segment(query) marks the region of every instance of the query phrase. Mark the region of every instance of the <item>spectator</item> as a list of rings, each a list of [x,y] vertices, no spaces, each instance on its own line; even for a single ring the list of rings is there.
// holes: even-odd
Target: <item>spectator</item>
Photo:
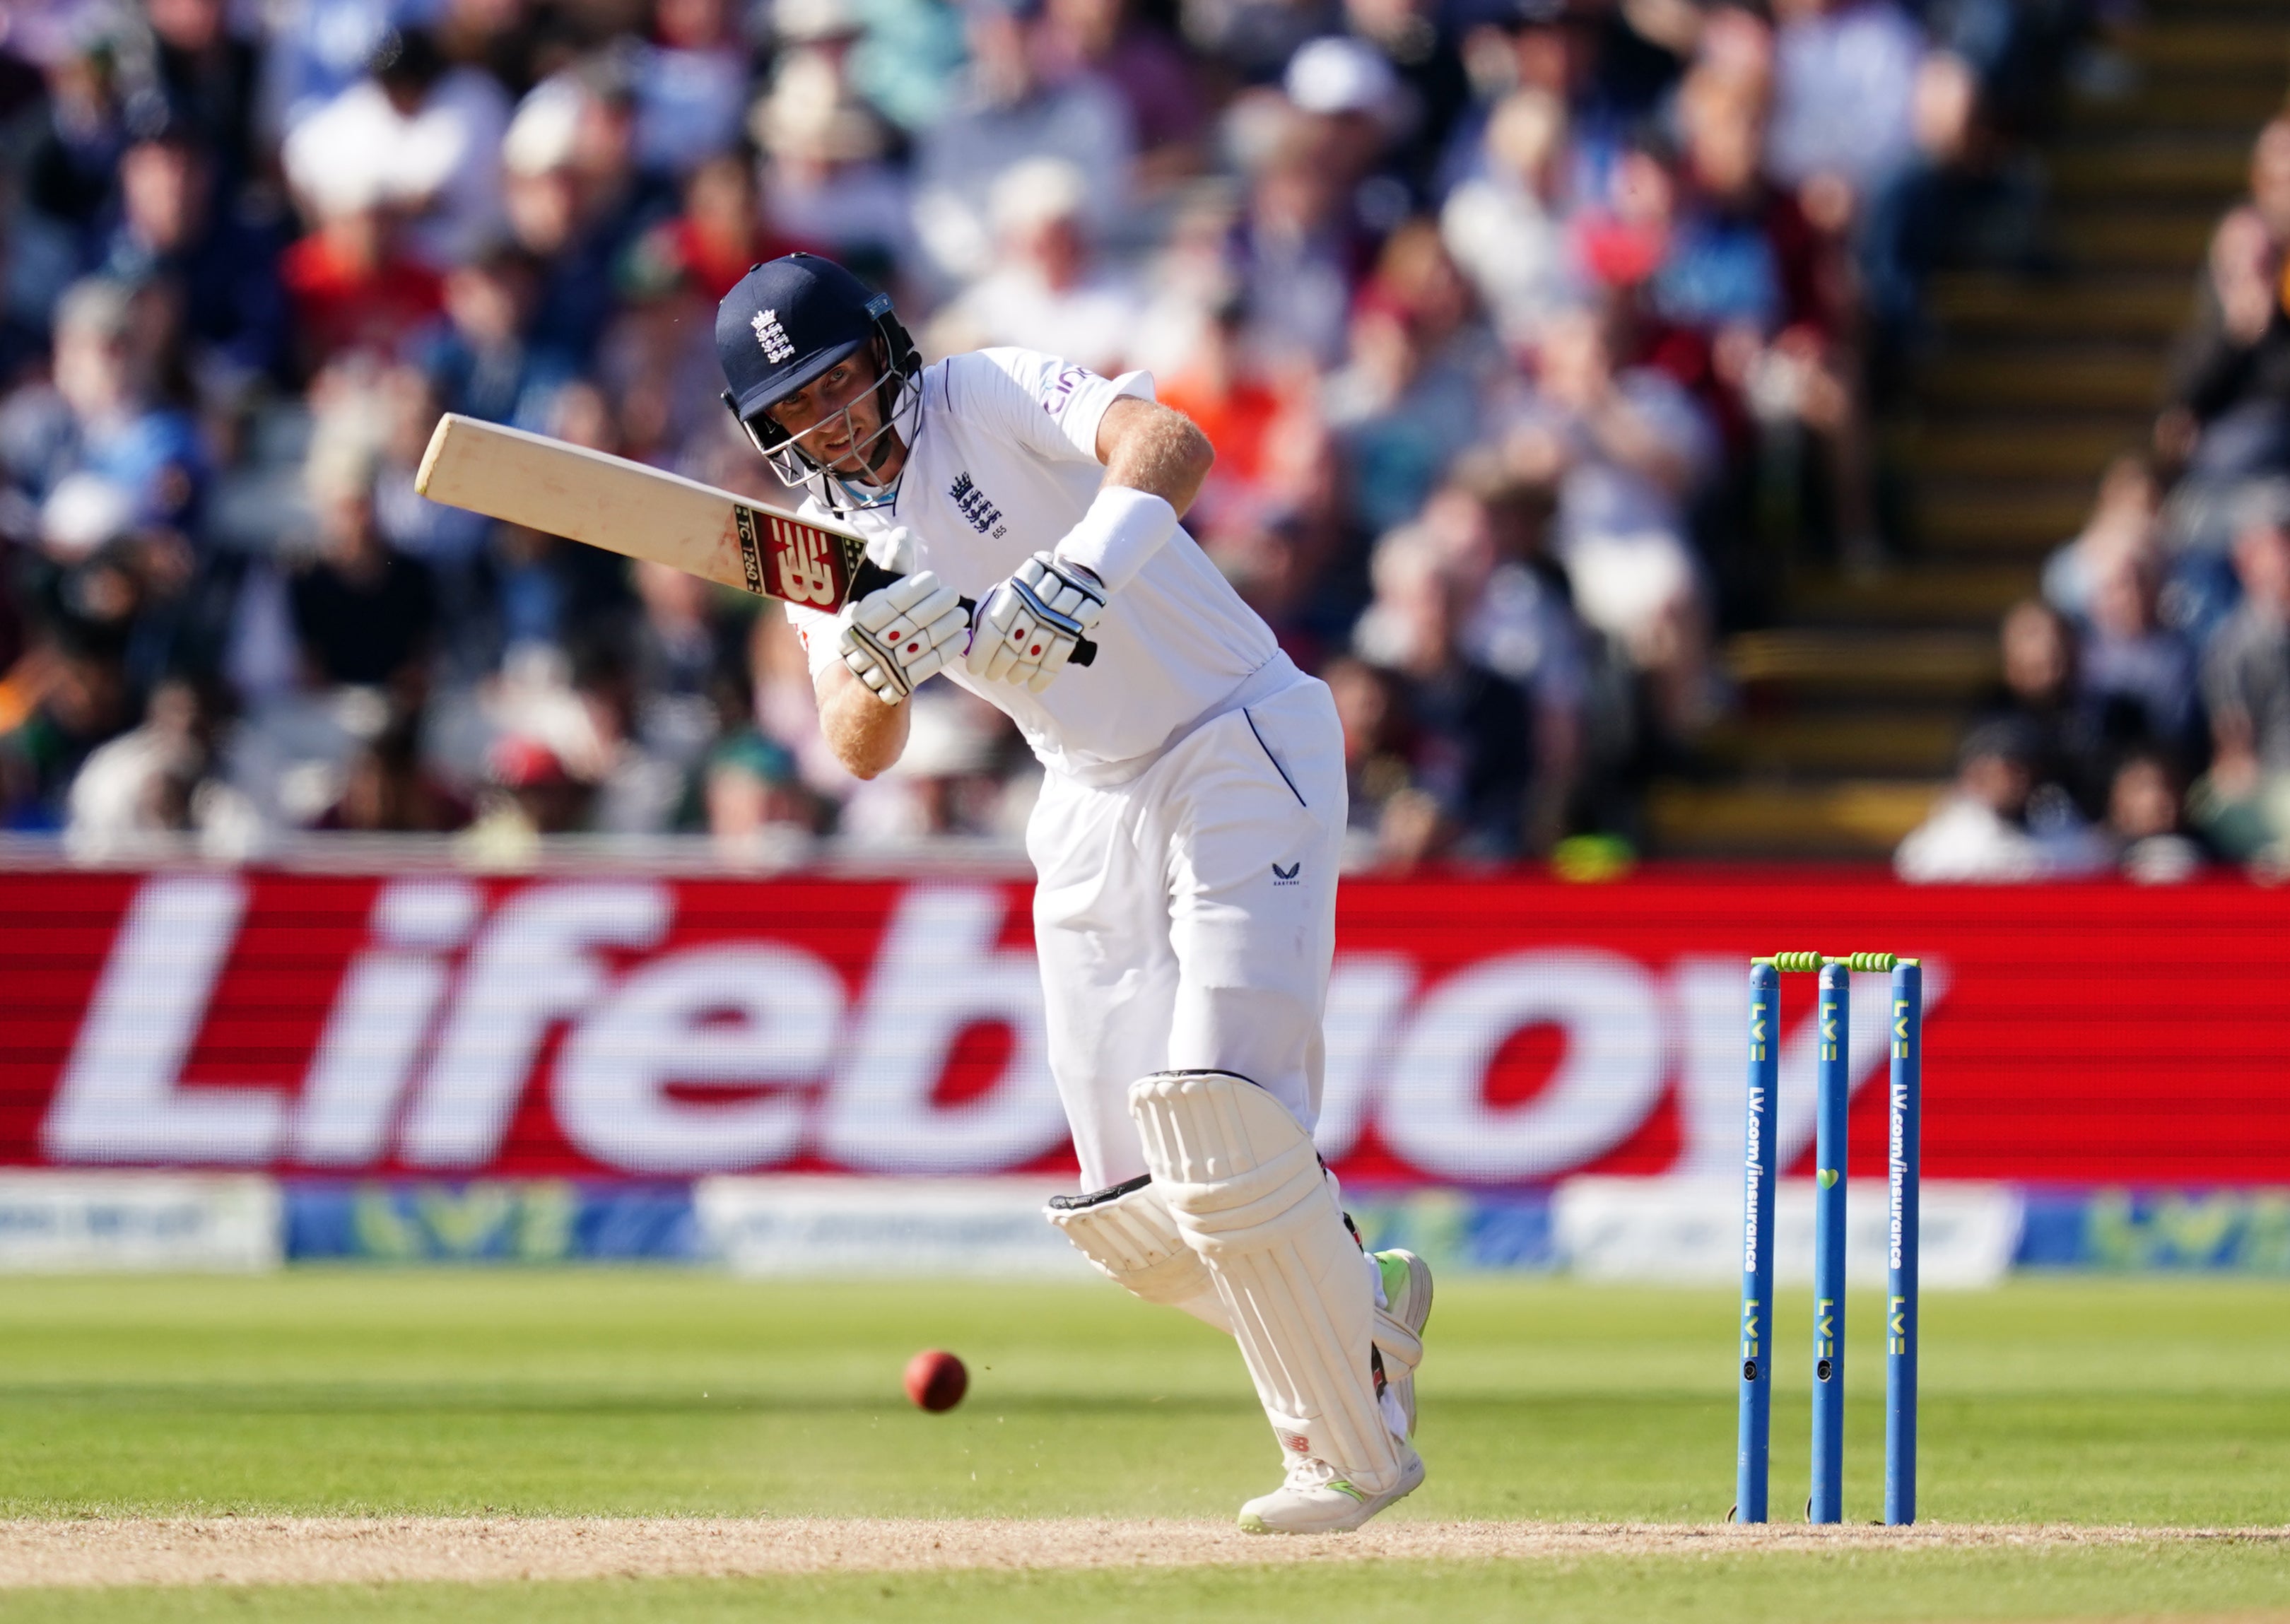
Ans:
[[[1460,644],[1469,657],[1523,690],[1530,701],[1536,752],[1535,790],[1527,815],[1527,849],[1545,851],[1563,835],[1586,762],[1589,676],[1584,629],[1573,609],[1571,584],[1547,548],[1557,496],[1549,485],[1519,476],[1492,452],[1482,450],[1461,459],[1447,484],[1427,506],[1421,528],[1446,558],[1469,610],[1461,624]]]
[[[2030,822],[2039,746],[2027,728],[2009,721],[1985,723],[1970,732],[1962,748],[1955,787],[1923,823],[1902,841],[1894,864],[1902,879],[1918,884],[2018,882],[2088,873],[2106,860],[2104,851],[2080,823],[2037,828]]]
[[[585,727],[577,732],[564,764],[574,776],[594,788],[587,824],[599,833],[644,835],[664,833],[669,828],[683,796],[691,756],[679,756],[659,740],[645,737],[637,673],[613,640],[601,637],[584,641],[575,652],[571,672],[572,691],[581,708]],[[666,742],[688,746],[690,740],[677,739]]]
[[[442,287],[445,323],[433,330],[420,355],[429,388],[442,409],[537,430],[552,409],[556,393],[578,374],[572,355],[536,340],[532,329],[540,291],[540,267],[528,252],[504,243],[492,247],[450,271]]]
[[[1385,56],[1364,41],[1341,36],[1311,40],[1295,52],[1282,76],[1282,89],[1327,169],[1337,196],[1346,200],[1358,225],[1375,234],[1389,231],[1407,217],[1416,201],[1397,150],[1402,136],[1422,115]]]
[[[104,255],[104,273],[127,285],[156,284],[172,304],[172,322],[188,340],[190,369],[207,397],[229,404],[258,380],[283,380],[289,352],[288,309],[276,269],[281,245],[268,228],[216,196],[212,162],[184,125],[170,124],[139,137],[124,151],[119,168],[120,216]]]
[[[156,367],[135,293],[115,279],[88,278],[71,286],[55,314],[53,387],[21,390],[0,412],[0,454],[16,484],[34,501],[45,500],[68,476],[81,476],[112,486],[125,499],[136,526],[160,526],[193,538],[199,534],[209,472],[204,450],[189,415],[158,398]]]
[[[127,133],[119,71],[119,44],[100,12],[83,11],[44,41],[46,114],[29,133],[29,148],[23,164],[23,193],[32,221],[52,229],[51,260],[65,268],[36,302],[44,308],[76,268],[92,257]]]
[[[2162,492],[2154,468],[2146,457],[2133,452],[2113,459],[2102,476],[2094,508],[2082,531],[2046,558],[2043,576],[2043,598],[2062,613],[2079,621],[2089,616],[2094,578],[2102,560],[2118,552],[2144,552],[2155,547]]]
[[[2092,716],[2088,726],[2105,745],[2121,748],[2136,745],[2158,749],[2183,762],[2197,750],[2200,721],[2195,651],[2174,630],[2161,624],[2157,614],[2160,567],[2152,552],[2125,550],[2111,555],[2094,573],[2089,623],[2078,671],[2079,702]]]
[[[750,730],[728,735],[712,750],[702,772],[706,825],[717,858],[734,867],[782,867],[808,852],[818,825],[818,803],[803,788],[792,755],[759,733]]]
[[[421,736],[417,714],[400,710],[374,737],[360,745],[347,764],[341,795],[314,825],[320,829],[378,834],[446,834],[463,828],[470,820],[469,805],[428,770],[421,757]]]
[[[228,194],[258,174],[260,163],[255,142],[260,57],[254,43],[230,28],[228,0],[147,0],[145,10],[154,38],[158,85],[169,115],[219,160]]]
[[[1565,110],[1559,99],[1541,90],[1519,90],[1504,98],[1485,126],[1483,170],[1452,192],[1440,215],[1442,236],[1451,254],[1471,279],[1503,336],[1514,344],[1527,344],[1544,322],[1579,300],[1582,293],[1565,229]]]
[[[508,869],[529,867],[537,857],[541,838],[583,831],[595,797],[594,787],[575,777],[548,744],[529,738],[510,735],[499,740],[487,754],[486,784],[476,819],[459,835],[458,845],[467,860],[475,867]]]
[[[1852,198],[1864,199],[1908,162],[1914,147],[1913,104],[1917,74],[1926,47],[1915,22],[1890,0],[1777,0],[1774,66],[1774,112],[1766,156],[1769,172],[1784,185],[1839,184]]]
[[[492,524],[476,514],[429,501],[414,490],[414,480],[444,403],[420,369],[406,364],[388,369],[375,380],[372,393],[376,420],[372,435],[380,447],[373,492],[375,526],[385,545],[393,552],[419,561],[429,569],[437,596],[439,681],[449,687],[467,684],[490,670],[499,652],[492,583],[484,551]]]
[[[1483,381],[1474,363],[1488,350],[1469,334],[1469,295],[1429,221],[1417,220],[1391,235],[1370,285],[1354,310],[1348,364],[1329,378],[1322,392],[1322,412],[1343,448],[1352,480],[1350,504],[1370,529],[1387,530],[1415,515],[1454,455],[1472,442],[1481,430]]]
[[[1117,90],[1126,108],[1137,147],[1136,178],[1141,195],[1152,196],[1197,172],[1204,163],[1208,112],[1196,66],[1163,28],[1141,16],[1135,0],[1048,0],[1047,16],[1058,54],[1074,68],[1097,75]]]
[[[21,720],[0,735],[0,826],[12,830],[52,831],[65,827],[69,788],[95,748],[130,728],[136,716],[120,644],[96,627],[67,624],[52,636],[37,678],[37,697]]]
[[[1522,474],[1555,484],[1559,493],[1554,552],[1573,584],[1577,609],[1588,624],[1619,641],[1651,686],[1655,713],[1672,736],[1688,737],[1706,723],[1718,705],[1709,657],[1708,609],[1699,566],[1689,543],[1685,511],[1709,471],[1716,450],[1705,419],[1676,381],[1650,367],[1616,369],[1607,316],[1580,310],[1548,323],[1539,346],[1536,386],[1512,412],[1506,453]]]
[[[2204,849],[2183,831],[2182,785],[2177,766],[2166,754],[2135,749],[2118,764],[2110,788],[2106,831],[2118,848],[2118,864],[2125,876],[2141,884],[2177,884],[2193,877],[2205,864]]]
[[[949,307],[933,330],[934,347],[942,353],[1000,344],[1058,355],[1108,377],[1123,372],[1141,314],[1140,300],[1126,279],[1105,271],[1093,263],[1082,173],[1061,158],[1029,159],[1011,168],[995,185],[991,207],[1002,249],[997,267]]]
[[[673,194],[638,171],[633,159],[634,100],[621,62],[610,57],[594,57],[540,84],[518,105],[502,144],[507,219],[516,242],[545,268],[533,328],[534,340],[586,362],[612,321],[615,270],[636,239],[674,211]]]
[[[387,179],[371,150],[345,150],[335,164],[314,178],[305,198],[316,227],[285,252],[281,272],[293,309],[300,342],[297,361],[307,372],[352,352],[387,356],[397,353],[439,313],[443,300],[442,282],[435,271],[401,252],[387,204]]]
[[[1912,105],[1913,153],[1909,162],[1876,187],[1858,233],[1858,260],[1883,371],[1874,385],[1881,396],[1904,380],[1899,376],[1924,336],[1923,293],[1926,282],[1936,270],[1971,264],[2029,267],[2040,252],[2032,234],[2043,202],[2033,183],[2010,160],[1971,64],[1951,52],[1928,54],[1918,71]]]
[[[1398,108],[1393,160],[1417,202],[1429,201],[1435,172],[1455,124],[1468,105],[1471,84],[1443,9],[1432,0],[1344,0],[1345,22],[1353,37],[1368,45],[1389,63],[1397,81]]]
[[[363,78],[401,7],[402,0],[301,0],[301,4],[284,9],[270,44],[262,93],[264,121],[287,134]]]
[[[725,0],[655,0],[652,7],[654,38],[639,55],[635,73],[635,142],[637,163],[647,170],[682,178],[709,157],[727,152],[740,126],[748,71],[747,52],[736,37],[732,6]]]
[[[966,20],[973,54],[967,94],[921,145],[915,176],[915,226],[931,271],[947,286],[973,279],[990,268],[993,239],[990,203],[994,187],[1014,167],[1029,158],[1055,156],[1072,164],[1083,176],[1089,223],[1100,232],[1117,228],[1128,204],[1133,140],[1126,108],[1102,81],[1061,69],[1042,17],[1042,0],[970,0]]]
[[[388,549],[374,522],[372,493],[377,459],[371,449],[339,431],[333,436],[322,433],[313,448],[306,479],[318,528],[316,554],[296,569],[286,585],[292,627],[308,683],[314,686],[352,684],[390,688],[404,699],[418,702],[426,689],[425,664],[433,649],[436,619],[436,590],[427,566]]]
[[[1535,760],[1530,712],[1519,690],[1464,653],[1461,646],[1457,584],[1429,546],[1412,538],[1395,538],[1378,549],[1374,569],[1376,599],[1357,628],[1357,652],[1392,674],[1412,725],[1411,778],[1437,804],[1440,818],[1429,848],[1481,860],[1514,857],[1523,850]]]
[[[399,239],[410,258],[434,271],[451,267],[480,248],[497,233],[501,198],[498,158],[508,117],[506,98],[499,84],[482,69],[449,63],[428,31],[411,27],[385,32],[371,58],[370,76],[349,87],[300,124],[284,144],[281,159],[297,196],[316,200],[321,209],[337,187],[370,190],[376,203],[401,222]],[[361,177],[355,188],[345,174]]]
[[[2243,604],[2225,622],[2206,653],[2202,691],[2209,714],[2215,754],[2196,801],[2203,830],[2225,854],[2238,859],[2254,856],[2290,836],[2290,512],[2278,508],[2252,513],[2236,539],[2234,559],[2243,592]]]
[[[2001,682],[1980,708],[1985,721],[2014,724],[2026,741],[2037,794],[2050,788],[2091,815],[2104,808],[2105,766],[2092,711],[2079,704],[2077,687],[2079,657],[2073,627],[2054,607],[2040,600],[2026,599],[2014,605],[2003,618],[2000,629]]]
[[[712,303],[720,300],[753,265],[782,256],[796,245],[767,229],[759,214],[755,169],[745,152],[735,148],[710,154],[691,167],[684,189],[684,212],[653,229],[642,240],[638,252],[661,271],[683,276],[695,292]]]
[[[2290,116],[2267,124],[2253,146],[2248,200],[2228,212],[2214,232],[2193,325],[2181,345],[2169,406],[2158,422],[2157,444],[2166,461],[2192,463],[2192,471],[2214,480],[2230,481],[2290,470],[2290,322],[2283,315],[2278,285],[2290,241]]]
[[[856,96],[823,51],[792,52],[782,61],[769,94],[756,105],[750,126],[767,156],[765,216],[770,229],[788,241],[815,246],[875,282],[886,284],[915,260],[911,200],[904,176],[884,161],[886,141],[881,122]]]
[[[1247,204],[1233,235],[1232,257],[1252,317],[1252,338],[1275,364],[1317,368],[1333,365],[1343,356],[1352,292],[1373,247],[1360,230],[1314,129],[1301,120],[1284,116],[1277,121],[1277,133],[1249,174]]]
[[[216,776],[219,736],[225,722],[220,696],[187,678],[171,677],[155,686],[141,724],[92,751],[68,788],[65,848],[82,860],[104,860],[163,852],[167,836],[196,833],[208,853],[227,859],[244,858],[259,842],[261,822],[252,804]]]
[[[1349,826],[1345,860],[1348,868],[1378,867],[1404,873],[1434,855],[1443,829],[1442,812],[1434,797],[1415,785],[1410,763],[1404,692],[1397,676],[1360,660],[1339,657],[1323,668],[1343,728],[1349,795]]]

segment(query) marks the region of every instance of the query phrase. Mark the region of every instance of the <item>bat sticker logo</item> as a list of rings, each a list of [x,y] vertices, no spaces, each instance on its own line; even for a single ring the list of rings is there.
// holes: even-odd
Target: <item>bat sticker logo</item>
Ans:
[[[773,518],[772,528],[783,596],[790,601],[831,610],[838,606],[837,578],[828,551],[828,538],[817,530]]]
[[[765,588],[759,541],[757,531],[757,513],[742,506],[733,510],[745,589],[755,596],[768,596]]]

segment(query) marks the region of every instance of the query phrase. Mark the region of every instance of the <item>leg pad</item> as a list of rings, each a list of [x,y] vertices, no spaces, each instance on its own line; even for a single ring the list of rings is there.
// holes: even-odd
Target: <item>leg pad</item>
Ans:
[[[1103,1190],[1077,1196],[1053,1197],[1044,1214],[1100,1272],[1146,1301],[1177,1307],[1214,1290],[1205,1264],[1186,1243],[1160,1190],[1148,1174]]]
[[[1157,1073],[1133,1085],[1129,1095],[1148,1164],[1184,1242],[1204,1260],[1225,1305],[1261,1401],[1285,1450],[1326,1461],[1371,1496],[1394,1489],[1402,1478],[1401,1450],[1381,1413],[1372,1372],[1373,1289],[1310,1139],[1284,1105],[1249,1080],[1228,1072]]]

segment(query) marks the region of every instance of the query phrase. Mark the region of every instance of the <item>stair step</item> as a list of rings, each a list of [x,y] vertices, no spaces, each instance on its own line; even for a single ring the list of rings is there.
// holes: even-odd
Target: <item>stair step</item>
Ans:
[[[2283,106],[2283,85],[2278,78],[2222,79],[2216,76],[2159,77],[2150,74],[2130,94],[2104,98],[2070,96],[2063,106],[2066,125],[2072,130],[2137,130],[2151,133],[2229,130],[2240,132],[2246,139]]]
[[[2095,492],[2094,481],[2084,478],[2055,481],[1926,481],[1916,497],[1917,532],[1921,552],[1941,556],[1976,555],[1993,559],[1998,555],[2020,555],[2031,563],[2080,532],[2090,512]]]
[[[1920,557],[1910,564],[1863,576],[1832,572],[1803,574],[1789,582],[1782,597],[1792,618],[1800,625],[1990,628],[2013,604],[2038,590],[2039,573],[2033,561],[2021,564],[1966,564]]]
[[[1923,820],[1945,785],[1943,780],[1872,779],[1825,785],[1790,786],[1751,783],[1719,786],[1662,782],[1652,786],[1647,803],[1648,830],[1653,847],[1663,854],[1712,857],[1791,856],[1884,858]]]
[[[2134,61],[2159,73],[2207,76],[2218,80],[2249,82],[2271,77],[2278,84],[2290,76],[2290,31],[2276,11],[2271,16],[2249,20],[2159,18],[2120,41],[2120,49]]]
[[[1750,690],[1775,690],[1844,698],[1969,701],[1997,678],[1997,656],[1993,633],[1925,629],[1900,631],[1788,628],[1742,633],[1727,641],[1725,662],[1734,679]]]
[[[2059,252],[2078,268],[2102,271],[2174,270],[2190,277],[2202,266],[2219,212],[2216,208],[2172,212],[2158,209],[2101,207],[2094,204],[2060,211],[2052,226],[2051,237]]]
[[[2153,350],[2105,348],[2022,351],[1988,348],[1940,355],[1919,376],[1918,397],[1929,407],[1941,410],[1998,411],[2008,408],[2136,413],[2142,421],[2162,404],[2166,380],[2166,364]]]
[[[1787,773],[1792,780],[1827,774],[1850,774],[1866,777],[1918,777],[1947,774],[1965,724],[1962,716],[1950,712],[1865,711],[1745,718],[1714,731],[1697,743],[1708,761],[1750,774]]]
[[[2096,477],[2112,458],[2146,440],[2151,414],[2138,412],[2093,415],[2004,417],[1968,414],[1929,424],[1903,440],[1900,449],[1903,461],[1921,474],[1942,477],[2041,478]]]
[[[2054,193],[2062,198],[2152,199],[2182,205],[2199,197],[2214,197],[2222,204],[2244,191],[2248,180],[2249,145],[2247,135],[2227,134],[2206,139],[2190,136],[2094,139],[2057,148],[2046,165]],[[2290,61],[2276,76],[2290,71]]]
[[[2141,338],[2166,341],[2190,320],[2193,296],[2186,277],[2163,275],[2122,276],[2067,279],[2035,279],[1982,273],[1959,273],[1934,278],[1929,302],[1939,323],[1952,335],[1993,335],[2017,338],[2078,338],[2115,342]]]

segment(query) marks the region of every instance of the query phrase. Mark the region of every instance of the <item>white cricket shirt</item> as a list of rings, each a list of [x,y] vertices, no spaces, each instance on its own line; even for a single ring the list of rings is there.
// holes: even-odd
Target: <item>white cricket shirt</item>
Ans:
[[[917,538],[916,570],[930,570],[964,596],[978,601],[1034,553],[1052,551],[1085,514],[1102,483],[1094,439],[1104,410],[1123,395],[1152,398],[1150,375],[1133,372],[1110,380],[1053,356],[1016,348],[987,348],[933,364],[920,377],[924,409],[892,504],[841,517],[874,539],[903,525]],[[1092,667],[1069,667],[1039,695],[1014,684],[976,680],[957,662],[946,676],[1011,716],[1045,766],[1090,785],[1125,783],[1200,723],[1276,692],[1297,676],[1269,629],[1181,526],[1126,586],[1113,594],[1092,634],[1100,649]],[[805,643],[814,677],[837,658],[834,616],[789,604],[786,612]],[[831,517],[815,499],[805,500],[805,513]]]

